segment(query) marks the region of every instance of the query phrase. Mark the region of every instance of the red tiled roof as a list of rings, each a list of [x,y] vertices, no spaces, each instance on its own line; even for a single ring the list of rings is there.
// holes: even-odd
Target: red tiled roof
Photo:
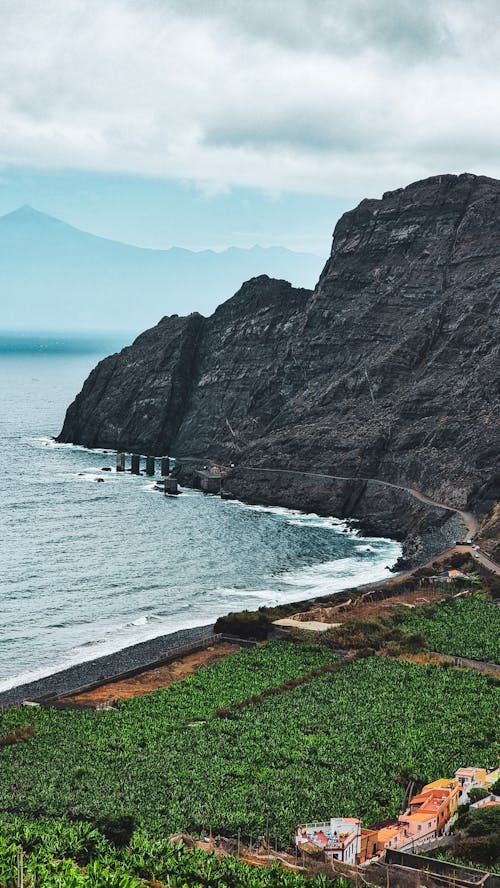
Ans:
[[[325,835],[323,831],[318,831],[313,834],[314,841],[319,843],[322,844],[328,844],[329,840],[327,836]]]

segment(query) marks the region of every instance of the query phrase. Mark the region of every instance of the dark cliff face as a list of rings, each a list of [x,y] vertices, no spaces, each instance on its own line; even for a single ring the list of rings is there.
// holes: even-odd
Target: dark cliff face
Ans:
[[[498,496],[500,221],[500,181],[465,175],[435,177],[386,195],[380,200],[366,200],[341,218],[335,230],[331,254],[314,292],[293,289],[287,282],[255,277],[210,317],[167,318],[137,339],[133,346],[99,363],[68,411],[60,441],[214,459],[230,459],[241,464],[300,468],[342,475],[379,478],[416,486],[438,500],[462,507],[470,503],[485,511]],[[258,499],[258,482],[246,481],[239,488]],[[356,512],[352,499],[347,491],[344,510]]]
[[[196,370],[196,358],[205,320],[201,315],[193,314],[186,318],[174,317],[163,318],[157,326],[140,335],[131,346],[101,361],[87,378],[82,390],[68,409],[59,440],[79,443],[89,447],[118,447],[124,450],[153,453],[166,453],[165,446],[175,439],[191,389],[191,382]]]
[[[302,367],[294,361],[293,349],[295,340],[299,337],[307,305],[313,291],[292,288],[289,283],[262,276],[248,281],[234,297],[219,307],[206,322],[197,362],[197,374],[193,381],[192,393],[178,434],[171,446],[174,453],[224,456],[239,455],[254,439],[262,439],[295,393],[303,387]]]
[[[81,392],[69,408],[59,440],[93,446],[103,446],[160,455],[170,453],[203,457],[218,453],[225,455],[241,451],[248,441],[262,435],[302,382],[300,367],[294,364],[290,344],[303,322],[305,308],[313,291],[292,288],[289,283],[262,276],[249,281],[208,319],[193,314],[186,318],[168,317],[136,339],[133,345],[101,361],[88,377]]]

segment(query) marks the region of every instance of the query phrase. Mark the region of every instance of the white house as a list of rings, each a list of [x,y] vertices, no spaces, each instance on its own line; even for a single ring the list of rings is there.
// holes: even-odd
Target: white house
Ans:
[[[328,860],[338,860],[344,863],[354,865],[361,850],[361,820],[354,818],[332,818],[326,822],[299,825],[296,829],[295,838],[296,844],[299,850],[309,851],[314,850],[322,850]]]

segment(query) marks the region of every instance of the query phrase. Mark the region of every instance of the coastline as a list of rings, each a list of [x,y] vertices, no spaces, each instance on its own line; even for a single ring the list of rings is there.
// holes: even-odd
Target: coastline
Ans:
[[[176,648],[201,639],[212,633],[215,618],[208,614],[205,618],[210,621],[200,626],[179,628],[145,640],[129,644],[118,650],[107,653],[99,653],[87,660],[65,664],[53,664],[54,671],[36,676],[36,670],[32,676],[26,673],[12,677],[12,686],[0,691],[0,710],[19,704],[26,700],[33,700],[48,696],[55,696],[68,693],[82,686],[103,680],[111,679],[115,676],[139,668],[144,668]],[[303,588],[297,588],[291,605],[299,606],[308,601],[314,602],[322,599],[326,595],[316,593],[310,599]],[[346,576],[345,585],[337,591],[340,595],[346,589],[365,585],[367,580],[361,577],[354,580],[354,585]],[[247,503],[242,497],[240,501],[242,505],[258,505],[255,503]],[[239,609],[233,604],[228,606],[228,612]],[[302,507],[295,504],[292,511],[302,511]],[[267,508],[275,504],[263,502],[259,504]],[[378,582],[385,582],[389,578],[384,578]],[[91,450],[92,454],[101,451]],[[360,539],[366,536],[361,532]],[[187,485],[196,489],[195,485]],[[256,605],[252,609],[259,610]],[[75,445],[61,445],[66,447]]]
[[[247,468],[235,466],[228,471],[224,480],[225,497],[245,504],[266,507],[279,507],[327,517],[333,516],[349,524],[354,522],[360,536],[385,538],[402,544],[402,552],[393,569],[397,572],[409,569],[416,569],[444,551],[466,532],[456,509],[434,503],[425,496],[416,496],[408,489],[380,479],[364,479],[346,478],[310,473],[299,470],[284,471],[263,467]],[[183,486],[200,490],[199,470],[202,462],[191,458],[175,457],[176,463],[173,474]]]
[[[76,664],[41,678],[15,686],[0,693],[0,710],[19,704],[26,700],[34,700],[47,695],[55,695],[67,693],[79,687],[104,679],[110,679],[114,676],[137,668],[144,667],[180,646],[201,640],[213,633],[213,624],[182,629],[128,646],[118,651]]]
[[[0,710],[27,700],[68,693],[82,686],[103,680],[107,680],[131,670],[144,668],[176,648],[202,639],[213,632],[214,622],[206,625],[181,629],[133,644],[111,653],[65,667],[48,675],[18,684],[0,692]],[[302,497],[296,497],[297,490],[288,488],[285,503],[282,491],[270,484],[266,496],[262,496],[262,490],[235,490],[232,498],[237,499],[243,504],[284,507],[304,510],[312,506],[302,488]],[[435,553],[443,549],[443,536],[453,537],[458,529],[454,521],[448,518],[445,535],[438,522],[432,522],[432,529],[426,528],[428,536],[432,539],[430,549]],[[366,517],[345,516],[346,523],[353,518],[361,531],[360,536],[368,536],[380,527],[366,527]],[[297,605],[322,601],[326,596],[316,596],[311,599],[302,599],[299,592],[299,598],[292,603]],[[184,486],[196,487],[189,472],[180,472]],[[388,579],[373,582],[357,584],[349,589],[383,585]],[[319,513],[332,515],[330,508],[319,508],[317,500],[314,504]],[[413,562],[424,562],[422,546]],[[433,512],[431,507],[420,504],[423,512]],[[394,539],[395,533],[386,536]],[[296,499],[302,500],[298,505]],[[295,500],[292,505],[291,498]]]

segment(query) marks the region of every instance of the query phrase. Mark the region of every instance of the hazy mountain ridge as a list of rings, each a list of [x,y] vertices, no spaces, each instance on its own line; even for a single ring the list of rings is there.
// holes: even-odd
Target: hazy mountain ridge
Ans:
[[[291,277],[297,284],[314,282],[322,264],[321,259],[313,254],[294,252],[282,247],[241,249],[233,246],[219,253],[211,250],[193,251],[178,247],[161,250],[138,247],[90,234],[28,206],[0,217],[0,328],[7,329],[141,330],[167,313],[185,313],[195,310],[210,314],[219,303],[230,296],[244,279],[262,273]]]
[[[335,229],[332,251],[314,291],[301,290],[263,276],[251,280],[209,318],[167,318],[137,339],[133,346],[100,363],[67,413],[60,440],[149,452],[232,460],[241,464],[297,468],[355,477],[379,478],[419,488],[441,502],[485,512],[498,498],[498,442],[500,342],[500,181],[465,174],[434,177],[387,194],[380,200],[366,200],[341,218]],[[237,472],[231,486],[237,495],[345,514],[384,513],[394,532],[406,532],[414,526],[415,504],[397,494],[369,491],[364,483],[312,484],[286,479],[251,477]]]

